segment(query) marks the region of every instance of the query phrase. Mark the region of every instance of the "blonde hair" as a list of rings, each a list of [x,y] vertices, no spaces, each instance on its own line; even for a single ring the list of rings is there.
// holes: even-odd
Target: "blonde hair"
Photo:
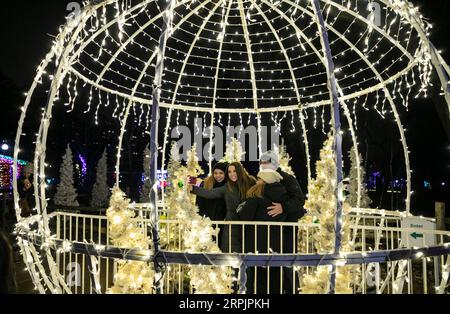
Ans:
[[[266,182],[263,183],[258,183],[251,187],[248,191],[246,196],[248,197],[246,198],[263,198],[263,195]]]
[[[215,182],[214,175],[211,175],[207,177],[204,181],[203,187],[207,190],[212,190],[214,187]]]

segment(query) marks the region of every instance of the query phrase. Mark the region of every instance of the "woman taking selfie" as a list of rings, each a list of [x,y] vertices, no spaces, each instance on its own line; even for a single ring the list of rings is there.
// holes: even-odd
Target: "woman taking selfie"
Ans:
[[[197,205],[199,209],[199,213],[201,216],[205,216],[209,218],[213,221],[221,221],[225,220],[226,214],[226,205],[224,199],[209,199],[198,196],[197,199]],[[226,174],[228,163],[224,162],[220,162],[215,164],[213,168],[213,172],[210,176],[205,179],[201,186],[202,187],[207,190],[210,190],[224,186],[227,182],[226,178]]]
[[[192,193],[202,198],[211,200],[216,199],[223,199],[225,202],[226,210],[225,221],[235,221],[239,220],[236,211],[240,203],[241,203],[246,199],[246,195],[249,189],[256,183],[256,179],[252,176],[250,176],[240,162],[233,162],[227,168],[226,177],[227,183],[220,187],[209,190],[200,187],[192,186]],[[235,229],[230,226],[223,231],[223,235],[220,247],[221,247],[222,252],[241,252],[242,250],[240,229],[237,225]]]

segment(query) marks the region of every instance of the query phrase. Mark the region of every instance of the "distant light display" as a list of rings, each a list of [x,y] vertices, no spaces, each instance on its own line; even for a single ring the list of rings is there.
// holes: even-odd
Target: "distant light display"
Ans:
[[[78,154],[78,158],[80,161],[81,168],[80,171],[80,184],[81,186],[84,185],[87,173],[87,165],[86,158],[80,154],[79,156]]]
[[[13,169],[12,164],[13,166],[13,158],[9,156],[1,155],[0,153],[0,189],[3,190],[12,190]],[[27,164],[25,161],[19,160],[18,163],[18,171],[17,176],[20,176],[23,167]]]
[[[162,170],[157,170],[156,175],[157,175],[158,185],[160,187],[164,187],[168,186],[167,177],[168,179],[168,174],[167,170],[161,171]],[[143,184],[147,178],[144,172],[141,176],[141,180]]]

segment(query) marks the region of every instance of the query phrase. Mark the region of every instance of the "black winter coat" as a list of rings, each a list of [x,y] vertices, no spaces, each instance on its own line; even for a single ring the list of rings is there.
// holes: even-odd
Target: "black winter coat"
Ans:
[[[273,217],[268,215],[268,208],[274,203],[280,203],[284,204],[287,200],[288,196],[286,189],[282,183],[275,183],[273,184],[266,184],[264,188],[263,198],[254,198],[248,199],[242,209],[238,213],[242,221],[250,221],[283,222],[288,218],[286,213]],[[284,236],[286,229],[279,226],[264,226],[245,226],[244,248],[246,253],[254,253],[258,252],[259,254],[270,253],[274,254],[281,253],[283,248],[282,238],[281,233]],[[266,293],[275,294],[283,291],[288,294],[286,283],[282,288],[280,279],[281,273],[281,267],[270,267],[270,269],[261,267],[252,267],[247,269],[247,283],[246,285],[248,294],[257,294]],[[283,282],[290,282],[291,278],[287,278],[288,270],[283,271]],[[270,281],[266,281],[269,275]]]
[[[33,209],[35,206],[34,185],[34,178],[32,174],[28,179],[32,185],[28,190],[24,191],[24,185],[25,187],[24,181],[26,178],[22,175],[17,182],[19,198],[22,199],[26,199],[31,209]]]
[[[226,209],[226,220],[232,221],[237,220],[236,215],[236,209],[242,201],[238,189],[233,184],[230,192],[227,184],[222,186],[211,190],[207,190],[203,188],[194,186],[192,192],[194,194],[198,196],[196,197],[201,197],[210,200],[221,199],[225,201]]]
[[[286,221],[287,215],[286,213],[274,217],[268,216],[268,207],[272,206],[272,203],[282,203],[286,202],[288,195],[284,186],[280,183],[274,183],[272,184],[266,184],[264,188],[263,198],[254,197],[247,200],[242,208],[238,213],[239,217],[241,221],[256,221],[279,222]],[[270,251],[281,253],[280,241],[281,241],[280,227],[271,226],[269,231],[269,226],[258,226],[257,229],[256,241],[257,245],[255,249],[255,226],[246,226],[244,244],[246,254],[247,253],[258,251],[260,253],[270,253]],[[270,232],[270,236],[269,243],[267,236]]]
[[[303,207],[305,202],[305,197],[299,184],[296,178],[288,173],[284,172],[280,169],[276,171],[284,178],[281,182],[285,188],[287,192],[288,197],[282,203],[283,211],[287,214],[286,221],[289,222],[297,222],[300,218],[304,216],[306,212]]]
[[[205,216],[209,218],[213,221],[221,221],[225,220],[226,214],[226,206],[224,198],[216,199],[208,199],[197,195],[197,205],[199,209],[199,213],[201,216]],[[223,182],[216,182],[212,188],[218,188],[224,186],[226,183],[225,179]]]
[[[287,215],[286,222],[297,222],[300,218],[304,216],[306,212],[304,208],[305,197],[299,184],[295,177],[279,169],[277,170],[283,178],[281,182],[287,190],[288,197],[282,204],[284,212]],[[297,253],[298,233],[298,227],[283,227],[283,253]],[[283,290],[285,294],[298,293],[299,281],[293,269],[283,268]]]

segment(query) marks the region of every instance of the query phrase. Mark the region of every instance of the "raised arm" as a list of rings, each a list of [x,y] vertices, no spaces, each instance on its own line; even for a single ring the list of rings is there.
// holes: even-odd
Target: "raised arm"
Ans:
[[[227,186],[225,185],[220,187],[209,190],[204,189],[204,188],[193,186],[192,193],[200,197],[207,199],[223,199],[224,197]]]

